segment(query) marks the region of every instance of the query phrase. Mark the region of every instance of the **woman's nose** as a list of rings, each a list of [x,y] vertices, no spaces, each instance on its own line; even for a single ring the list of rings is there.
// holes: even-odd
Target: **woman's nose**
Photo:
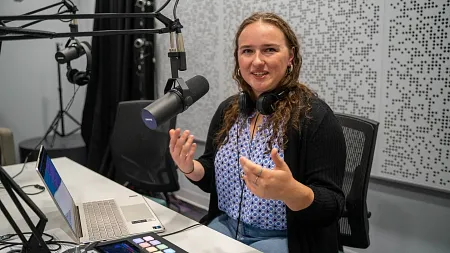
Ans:
[[[253,65],[257,66],[261,65],[265,65],[263,64],[265,63],[263,57],[260,52],[256,52],[255,55],[255,56],[252,63],[253,63]]]

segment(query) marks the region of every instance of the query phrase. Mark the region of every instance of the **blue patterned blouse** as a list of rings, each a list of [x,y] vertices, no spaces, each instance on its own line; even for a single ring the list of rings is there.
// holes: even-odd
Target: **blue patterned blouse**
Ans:
[[[271,127],[259,128],[255,132],[253,140],[250,139],[250,120],[257,115],[255,113],[246,119],[240,118],[237,121],[232,127],[229,133],[229,141],[220,147],[215,157],[215,174],[219,209],[225,212],[230,217],[237,220],[238,218],[239,205],[241,201],[241,191],[244,186],[240,220],[245,223],[262,229],[273,230],[283,230],[287,229],[286,218],[286,208],[284,202],[277,200],[262,199],[254,195],[245,185],[240,176],[243,171],[238,160],[238,156],[244,156],[265,168],[273,169],[274,165],[269,153],[264,153],[267,149],[267,143],[273,131]],[[284,158],[284,150],[274,143],[272,148],[278,148],[280,156]],[[267,125],[267,116],[260,115],[259,117],[264,117],[261,126]],[[238,135],[238,127],[243,129],[239,129]],[[239,151],[236,147],[239,146]]]

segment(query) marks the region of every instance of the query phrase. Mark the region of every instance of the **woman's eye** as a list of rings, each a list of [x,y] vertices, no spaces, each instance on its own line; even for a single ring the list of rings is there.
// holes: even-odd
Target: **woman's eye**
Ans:
[[[268,48],[264,51],[269,52],[276,52],[276,49],[274,48]]]
[[[242,52],[243,54],[247,54],[252,52],[252,50],[250,49],[243,49]]]

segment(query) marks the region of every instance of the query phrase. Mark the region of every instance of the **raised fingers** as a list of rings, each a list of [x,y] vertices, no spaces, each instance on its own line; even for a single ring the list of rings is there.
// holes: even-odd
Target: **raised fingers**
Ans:
[[[193,160],[193,159],[196,149],[197,146],[196,143],[193,143],[190,147],[190,149],[187,155],[186,156],[186,160],[189,161]]]
[[[176,143],[174,149],[174,154],[175,156],[179,156],[182,150],[184,143],[185,145],[186,140],[189,135],[189,130],[185,130],[179,137],[176,141]]]
[[[256,176],[243,175],[245,176],[243,178],[248,189],[254,194],[259,197],[261,197],[261,192],[260,194],[261,188],[260,190],[259,184],[261,183],[261,179],[258,179],[255,185]]]
[[[243,169],[245,174],[254,176],[258,175],[262,176],[260,174],[262,167],[259,165],[254,163],[250,160],[245,157],[241,156],[239,160]]]
[[[176,128],[178,129],[171,129],[169,132],[170,140],[169,144],[170,152],[173,153],[178,139],[180,134],[180,128]]]
[[[189,135],[187,138],[186,142],[183,144],[182,149],[180,155],[180,157],[185,158],[189,155],[189,152],[193,143],[194,139],[194,137],[193,135]]]

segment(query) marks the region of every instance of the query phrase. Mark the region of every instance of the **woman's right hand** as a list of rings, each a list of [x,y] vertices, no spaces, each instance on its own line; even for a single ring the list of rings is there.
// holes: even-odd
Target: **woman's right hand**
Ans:
[[[184,173],[189,173],[193,171],[194,167],[193,157],[197,147],[196,143],[193,143],[194,140],[194,136],[190,134],[189,130],[185,130],[182,135],[180,135],[181,131],[179,127],[176,129],[172,129],[169,131],[170,139],[169,147],[172,158],[180,170]]]

